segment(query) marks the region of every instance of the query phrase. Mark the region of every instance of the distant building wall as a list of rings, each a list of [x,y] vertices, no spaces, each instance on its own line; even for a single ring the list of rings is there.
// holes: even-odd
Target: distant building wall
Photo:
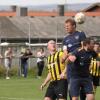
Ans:
[[[16,12],[18,17],[19,16],[27,16],[28,14],[28,8],[26,7],[17,7]]]
[[[58,15],[60,16],[64,16],[64,5],[58,5]]]
[[[16,5],[12,5],[14,6],[11,6],[12,11],[15,12],[16,12],[17,5],[16,7]]]

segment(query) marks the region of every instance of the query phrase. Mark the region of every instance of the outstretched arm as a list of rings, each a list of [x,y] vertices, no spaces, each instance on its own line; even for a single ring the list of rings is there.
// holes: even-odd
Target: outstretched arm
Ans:
[[[46,78],[42,84],[40,88],[41,88],[42,91],[43,89],[51,79],[51,73],[48,73],[47,77]]]

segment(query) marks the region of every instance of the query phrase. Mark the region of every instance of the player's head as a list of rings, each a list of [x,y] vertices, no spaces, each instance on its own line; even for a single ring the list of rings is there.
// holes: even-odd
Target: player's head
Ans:
[[[93,39],[89,38],[90,40],[90,42],[91,50],[95,49],[94,48],[94,43],[95,43]]]
[[[65,22],[65,28],[66,32],[70,33],[70,34],[75,31],[76,27],[76,22],[72,19],[67,19]]]
[[[88,39],[86,39],[82,42],[83,48],[85,48],[89,50],[91,49],[91,43],[90,39],[86,38]]]
[[[94,51],[98,52],[99,50],[100,52],[100,44],[97,42],[95,42],[94,45]]]
[[[55,52],[56,50],[56,42],[54,40],[50,40],[47,45],[48,50],[51,52]]]

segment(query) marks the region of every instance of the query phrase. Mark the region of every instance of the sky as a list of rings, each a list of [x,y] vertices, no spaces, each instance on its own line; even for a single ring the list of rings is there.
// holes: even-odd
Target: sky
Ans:
[[[23,6],[30,5],[40,5],[53,4],[60,4],[71,3],[69,4],[78,3],[93,3],[100,2],[100,0],[0,0],[0,5],[19,5]]]

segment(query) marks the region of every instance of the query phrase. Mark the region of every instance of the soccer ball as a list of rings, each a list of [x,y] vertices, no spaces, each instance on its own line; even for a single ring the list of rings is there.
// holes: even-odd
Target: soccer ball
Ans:
[[[86,18],[85,19],[85,14],[81,12],[80,12],[76,14],[74,19],[76,23],[81,24],[83,24],[84,23]]]

